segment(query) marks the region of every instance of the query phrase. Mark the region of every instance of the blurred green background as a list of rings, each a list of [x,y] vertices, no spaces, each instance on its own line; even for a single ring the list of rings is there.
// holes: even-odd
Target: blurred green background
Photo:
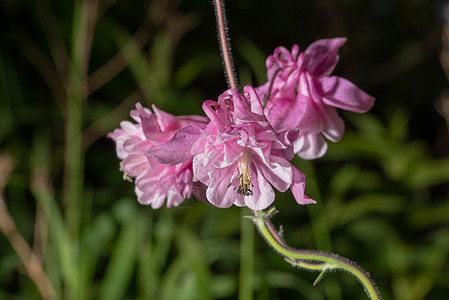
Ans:
[[[0,228],[0,299],[40,299],[42,294],[61,299],[367,299],[359,283],[347,273],[329,273],[315,288],[311,285],[318,274],[292,268],[265,243],[245,216],[251,212],[243,208],[218,209],[189,199],[179,208],[153,210],[137,203],[132,184],[123,180],[113,142],[104,136],[125,120],[137,101],[149,106],[153,104],[173,114],[201,114],[201,103],[207,99],[215,99],[226,87],[217,41],[213,8],[210,1],[155,0],[151,1],[98,0],[74,1],[36,0],[0,0],[0,154]],[[449,142],[448,135],[449,109],[449,52],[447,19],[449,8],[444,1],[414,0],[326,0],[309,1],[228,0],[226,4],[235,62],[241,85],[265,82],[265,59],[279,44],[289,48],[296,43],[303,49],[318,38],[346,36],[349,40],[341,50],[341,60],[334,74],[350,79],[378,100],[369,114],[340,113],[348,126],[341,143],[331,144],[327,156],[315,161],[293,161],[307,176],[307,194],[319,202],[312,206],[297,206],[290,193],[277,195],[276,206],[280,213],[272,220],[276,226],[282,225],[287,242],[293,247],[334,252],[355,261],[371,274],[385,299],[447,299],[449,292]],[[21,258],[30,266],[43,265],[48,282],[38,273],[42,290],[36,288]]]

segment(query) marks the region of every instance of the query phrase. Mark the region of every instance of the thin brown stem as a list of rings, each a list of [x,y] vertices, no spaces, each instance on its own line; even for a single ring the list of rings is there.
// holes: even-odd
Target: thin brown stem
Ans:
[[[8,154],[0,154],[0,217],[0,230],[4,235],[22,262],[27,274],[36,286],[43,299],[56,299],[56,293],[41,264],[41,263],[19,231],[7,208],[6,204],[4,200],[3,191],[9,176],[13,169],[15,164],[13,158]]]
[[[56,293],[44,271],[40,262],[18,230],[6,207],[2,197],[0,195],[0,231],[3,233],[22,262],[25,268],[27,274],[37,287],[41,295],[45,299],[56,299]]]
[[[227,29],[227,24],[223,2],[220,0],[215,0],[216,17],[218,34],[220,43],[220,48],[225,68],[225,72],[229,87],[234,89],[238,89],[238,84],[234,70],[233,61],[229,41]]]

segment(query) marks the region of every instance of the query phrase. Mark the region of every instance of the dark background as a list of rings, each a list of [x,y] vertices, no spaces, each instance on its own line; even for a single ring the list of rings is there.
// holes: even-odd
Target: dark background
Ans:
[[[9,178],[3,192],[6,208],[0,208],[14,220],[16,228],[42,263],[59,299],[248,299],[250,294],[256,299],[367,299],[359,283],[347,273],[330,273],[314,288],[312,284],[318,274],[292,268],[266,245],[249,220],[241,217],[252,212],[242,208],[219,209],[190,199],[177,208],[153,210],[137,203],[132,184],[123,180],[113,142],[104,136],[126,119],[137,101],[149,107],[153,104],[173,114],[201,114],[201,102],[215,98],[227,88],[218,48],[214,11],[210,1],[157,0],[153,1],[94,0],[73,2],[44,0],[26,1],[0,0],[0,11],[0,149],[2,159],[14,162],[15,167],[10,176],[3,169],[0,182]],[[266,80],[265,59],[276,47],[297,44],[303,49],[319,38],[348,37],[334,74],[347,78],[376,98],[374,109],[363,115],[341,112],[347,128],[341,143],[330,144],[328,154],[315,161],[293,161],[307,176],[307,194],[318,201],[314,206],[298,206],[289,193],[279,194],[275,204],[280,213],[272,220],[277,227],[282,224],[287,242],[293,247],[334,252],[355,261],[371,274],[385,299],[445,299],[449,293],[449,157],[449,98],[448,79],[449,65],[448,26],[449,9],[445,1],[409,0],[276,1],[235,0],[226,2],[229,27],[236,69],[241,86],[262,84]],[[0,242],[0,299],[40,299],[40,295],[19,258],[22,250],[11,247],[14,236],[2,227]]]

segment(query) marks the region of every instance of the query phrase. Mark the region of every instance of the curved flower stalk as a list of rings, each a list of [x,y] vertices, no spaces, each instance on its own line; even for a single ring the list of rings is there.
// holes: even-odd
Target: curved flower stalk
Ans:
[[[265,114],[270,122],[277,131],[285,131],[298,127],[300,131],[298,138],[294,143],[294,150],[302,159],[314,159],[323,156],[327,150],[327,144],[325,138],[333,142],[339,141],[343,135],[344,129],[343,120],[338,116],[337,108],[359,113],[364,113],[372,107],[375,99],[344,78],[336,76],[330,76],[339,60],[338,50],[345,43],[346,38],[321,39],[311,44],[302,54],[298,45],[294,45],[290,51],[283,47],[276,48],[273,55],[269,56],[266,61],[268,82],[256,89],[259,95],[266,100]]]
[[[355,263],[335,254],[309,250],[294,250],[287,246],[285,242],[272,225],[269,219],[278,212],[274,207],[264,211],[254,211],[254,217],[250,217],[258,229],[260,233],[265,239],[280,255],[284,256],[285,260],[293,266],[312,271],[319,271],[320,273],[313,285],[316,285],[324,276],[327,271],[338,270],[346,271],[356,277],[362,285],[368,297],[373,300],[380,300],[382,299],[378,290],[371,278],[366,272]]]
[[[121,122],[121,127],[108,134],[108,137],[115,141],[117,155],[121,161],[121,168],[124,173],[124,178],[130,180],[135,177],[135,192],[141,204],[150,205],[154,208],[160,208],[167,198],[167,207],[176,206],[182,203],[185,198],[189,198],[193,192],[200,199],[205,198],[201,195],[204,188],[199,183],[193,183],[192,160],[186,160],[179,164],[170,166],[159,163],[153,156],[146,154],[152,149],[167,142],[180,130],[188,131],[192,126],[197,130],[204,129],[208,121],[204,116],[181,116],[177,117],[167,113],[153,106],[154,113],[137,102],[136,110],[132,110],[130,115],[137,123],[126,121]]]

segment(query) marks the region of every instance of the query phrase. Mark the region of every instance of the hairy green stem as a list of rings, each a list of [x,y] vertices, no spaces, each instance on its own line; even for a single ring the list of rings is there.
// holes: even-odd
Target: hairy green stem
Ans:
[[[274,207],[266,211],[253,211],[255,216],[251,218],[261,234],[267,242],[293,266],[300,267],[312,271],[322,271],[314,283],[315,286],[322,278],[327,271],[334,270],[344,270],[351,274],[359,280],[369,298],[373,300],[382,300],[380,294],[370,276],[362,269],[354,263],[347,259],[334,254],[316,251],[306,250],[296,250],[289,248],[273,227],[269,220],[277,212]]]

